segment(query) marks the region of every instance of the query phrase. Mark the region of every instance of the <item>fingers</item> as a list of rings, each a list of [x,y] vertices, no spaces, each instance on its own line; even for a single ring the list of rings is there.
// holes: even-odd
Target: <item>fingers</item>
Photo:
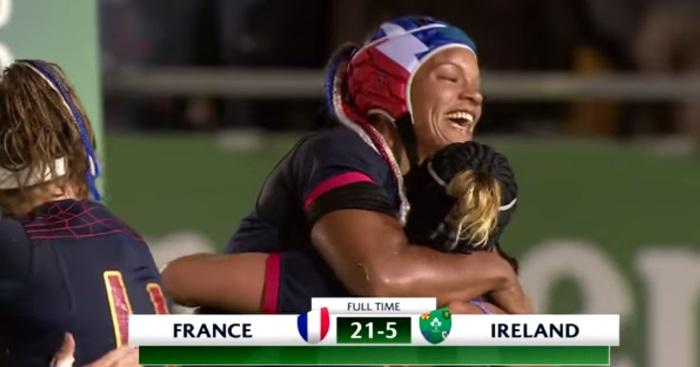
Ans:
[[[71,333],[65,332],[63,342],[61,345],[58,351],[57,351],[51,364],[52,367],[71,367],[74,361],[75,345],[75,341]]]
[[[533,302],[532,298],[526,295],[525,296],[525,305],[527,312],[525,312],[530,314],[535,313],[534,300]]]
[[[517,313],[524,314],[530,314],[534,312],[533,302],[529,296],[525,292],[519,280],[516,279],[513,283],[511,289],[513,296],[514,301],[517,306]]]
[[[73,357],[75,350],[75,341],[71,333],[65,332],[63,342],[55,356],[56,358],[60,358]]]
[[[121,359],[114,362],[112,367],[139,367],[138,349],[134,347],[130,349],[129,353],[128,353]]]
[[[86,367],[134,367],[139,366],[138,361],[138,349],[130,346],[123,346],[111,351]]]
[[[519,313],[524,314],[530,314],[534,313],[534,308],[533,303],[531,299],[524,291],[520,283],[521,282],[516,282],[513,289],[515,294],[514,298],[518,301]]]
[[[518,281],[511,283],[511,285],[505,289],[490,293],[489,298],[499,307],[510,314],[528,314],[533,313],[533,304],[529,297],[524,292]]]
[[[138,349],[130,346],[124,346],[113,350],[103,356],[86,367],[135,367],[139,366],[138,359]],[[73,367],[75,348],[75,341],[71,333],[65,333],[63,342],[56,354],[51,364],[52,367]]]

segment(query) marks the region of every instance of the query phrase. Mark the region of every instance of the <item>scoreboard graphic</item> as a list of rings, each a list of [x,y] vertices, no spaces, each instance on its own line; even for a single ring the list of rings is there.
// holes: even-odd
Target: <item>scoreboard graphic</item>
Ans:
[[[170,364],[285,365],[385,365],[390,364],[423,365],[487,364],[496,365],[610,365],[610,348],[619,346],[619,315],[471,315],[451,314],[446,308],[436,309],[434,298],[338,298],[334,299],[315,299],[310,312],[299,315],[132,315],[129,324],[129,343],[139,346],[141,364]]]

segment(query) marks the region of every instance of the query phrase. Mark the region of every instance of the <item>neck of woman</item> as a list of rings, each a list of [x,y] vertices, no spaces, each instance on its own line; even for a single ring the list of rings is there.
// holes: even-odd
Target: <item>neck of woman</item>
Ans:
[[[410,169],[410,163],[404,146],[402,142],[395,123],[385,116],[378,114],[369,115],[369,120],[375,128],[382,136],[393,154],[396,160],[402,175],[407,174]]]
[[[50,182],[26,189],[22,200],[14,200],[10,203],[4,203],[8,214],[15,218],[24,218],[33,211],[37,207],[46,203],[56,201],[68,199],[80,200],[84,199],[71,184],[60,185],[54,182]]]

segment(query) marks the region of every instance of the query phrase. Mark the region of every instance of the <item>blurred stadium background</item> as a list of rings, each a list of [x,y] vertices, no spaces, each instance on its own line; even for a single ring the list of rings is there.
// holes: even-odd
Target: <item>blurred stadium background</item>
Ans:
[[[478,42],[486,104],[477,137],[507,153],[517,172],[522,193],[520,209],[503,242],[522,261],[522,279],[543,313],[622,313],[622,346],[612,352],[615,367],[700,366],[700,224],[697,213],[700,183],[700,7],[698,0],[496,0],[484,1],[308,0],[293,2],[278,0],[77,0],[61,2],[34,0],[0,0],[0,62],[5,65],[14,58],[45,58],[60,63],[77,86],[93,120],[105,130],[100,144],[106,165],[106,204],[148,238],[160,262],[184,253],[221,248],[251,206],[267,173],[302,133],[320,127],[322,67],[333,49],[345,41],[358,41],[380,21],[405,13],[433,14],[465,29]]]

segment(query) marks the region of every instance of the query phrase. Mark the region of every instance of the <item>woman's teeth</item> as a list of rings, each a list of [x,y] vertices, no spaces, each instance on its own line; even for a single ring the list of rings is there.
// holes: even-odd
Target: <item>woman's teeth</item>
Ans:
[[[452,112],[448,114],[447,113],[447,118],[454,122],[459,124],[462,125],[466,123],[470,124],[474,122],[474,117],[471,113],[462,111],[457,111],[459,112]]]

